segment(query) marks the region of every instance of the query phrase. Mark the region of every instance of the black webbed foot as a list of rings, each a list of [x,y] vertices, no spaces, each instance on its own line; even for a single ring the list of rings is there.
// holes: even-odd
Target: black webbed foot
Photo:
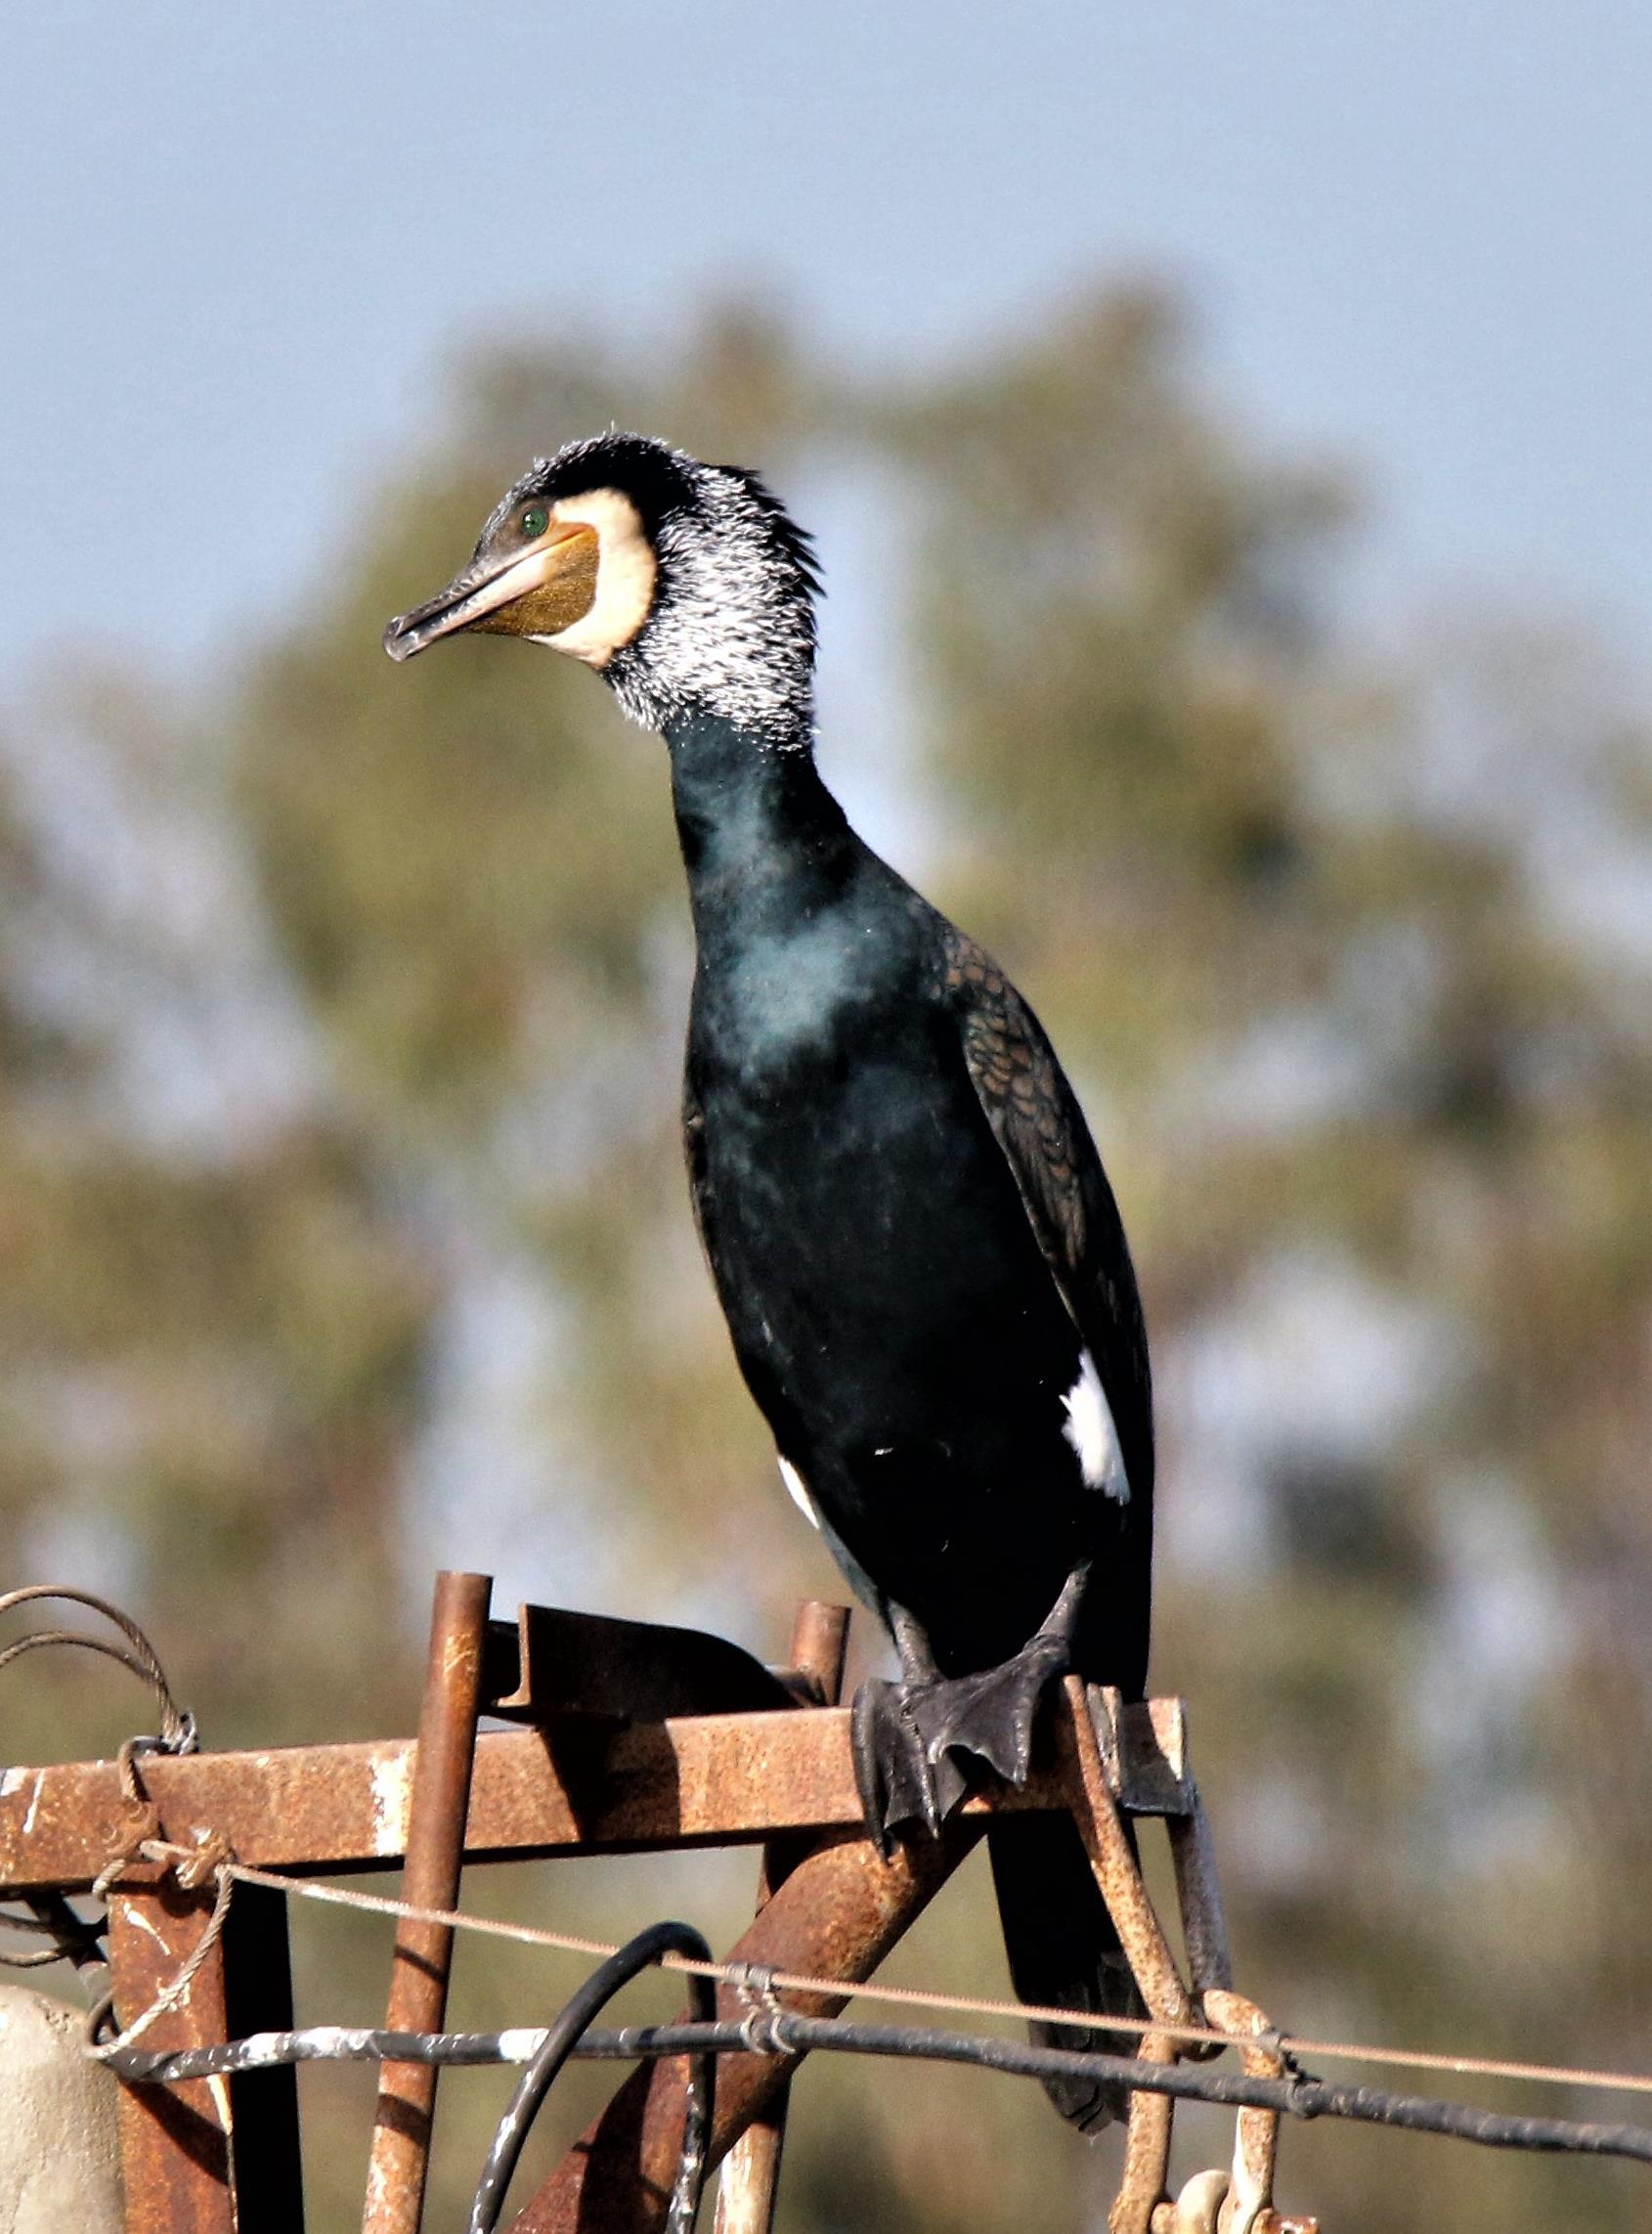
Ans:
[[[938,1761],[959,1753],[987,1764],[1004,1781],[1017,1786],[1025,1783],[1030,1768],[1032,1732],[1040,1698],[1050,1683],[1066,1672],[1070,1662],[1065,1641],[1040,1632],[1020,1653],[996,1667],[927,1686],[918,1711],[930,1760]]]
[[[868,1834],[885,1860],[889,1860],[896,1834],[907,1824],[922,1823],[933,1836],[965,1791],[964,1778],[955,1764],[943,1758],[937,1768],[929,1751],[920,1706],[940,1684],[892,1683],[869,1677],[854,1696],[851,1719],[851,1742],[857,1786]]]
[[[1029,1772],[1032,1730],[1040,1697],[1050,1682],[1066,1671],[1070,1660],[1065,1639],[1040,1632],[1020,1653],[1000,1666],[959,1678],[892,1684],[872,1679],[862,1685],[854,1700],[851,1730],[857,1785],[869,1834],[887,1860],[901,1826],[920,1821],[934,1836],[970,1787],[963,1757],[974,1757],[1012,1784],[1023,1784]]]

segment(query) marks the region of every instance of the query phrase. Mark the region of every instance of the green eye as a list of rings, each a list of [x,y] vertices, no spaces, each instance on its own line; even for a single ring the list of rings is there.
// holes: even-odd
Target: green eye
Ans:
[[[521,515],[520,524],[523,534],[530,538],[537,538],[544,533],[549,523],[548,510],[543,506],[533,505],[526,508]]]

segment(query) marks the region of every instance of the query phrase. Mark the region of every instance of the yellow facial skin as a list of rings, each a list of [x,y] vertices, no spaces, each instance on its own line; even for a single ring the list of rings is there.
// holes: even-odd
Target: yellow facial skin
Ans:
[[[468,625],[480,632],[531,637],[554,637],[587,616],[596,599],[601,542],[595,528],[580,522],[554,522],[549,532],[512,564],[500,582],[539,575],[533,586]]]

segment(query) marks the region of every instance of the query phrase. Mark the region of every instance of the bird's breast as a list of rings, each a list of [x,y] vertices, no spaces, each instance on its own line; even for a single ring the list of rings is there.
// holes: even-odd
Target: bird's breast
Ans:
[[[750,1312],[823,1341],[850,1335],[863,1347],[937,1339],[956,1318],[1015,1308],[1021,1294],[1055,1294],[1010,1175],[987,1126],[961,1058],[933,1015],[869,1000],[793,1026],[778,1002],[762,1023],[696,1068],[696,1094],[703,1112],[703,1160],[718,1238],[718,1278],[732,1319]]]
[[[695,1039],[717,1073],[759,1095],[787,1092],[788,1082],[840,1073],[878,1029],[878,1011],[889,1006],[891,971],[872,932],[837,910],[796,922],[754,930],[725,954],[715,971],[703,971],[696,994]]]

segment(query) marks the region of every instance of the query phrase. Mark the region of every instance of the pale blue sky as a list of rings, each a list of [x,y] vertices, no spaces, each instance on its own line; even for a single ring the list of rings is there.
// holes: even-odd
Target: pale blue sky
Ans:
[[[908,362],[1009,326],[1088,274],[1148,269],[1184,282],[1203,323],[1213,383],[1273,441],[1347,457],[1363,471],[1381,518],[1371,581],[1384,599],[1428,598],[1468,582],[1571,599],[1645,649],[1652,637],[1652,326],[1647,280],[1652,176],[1652,11],[1643,0],[1137,0],[1137,5],[761,7],[725,0],[687,7],[292,0],[258,9],[212,0],[58,1],[8,21],[0,85],[0,660],[11,673],[33,650],[147,639],[169,664],[210,662],[237,625],[279,615],[393,450],[436,425],[452,351],[487,331],[609,320],[661,337],[708,284],[771,283],[838,352]]]

